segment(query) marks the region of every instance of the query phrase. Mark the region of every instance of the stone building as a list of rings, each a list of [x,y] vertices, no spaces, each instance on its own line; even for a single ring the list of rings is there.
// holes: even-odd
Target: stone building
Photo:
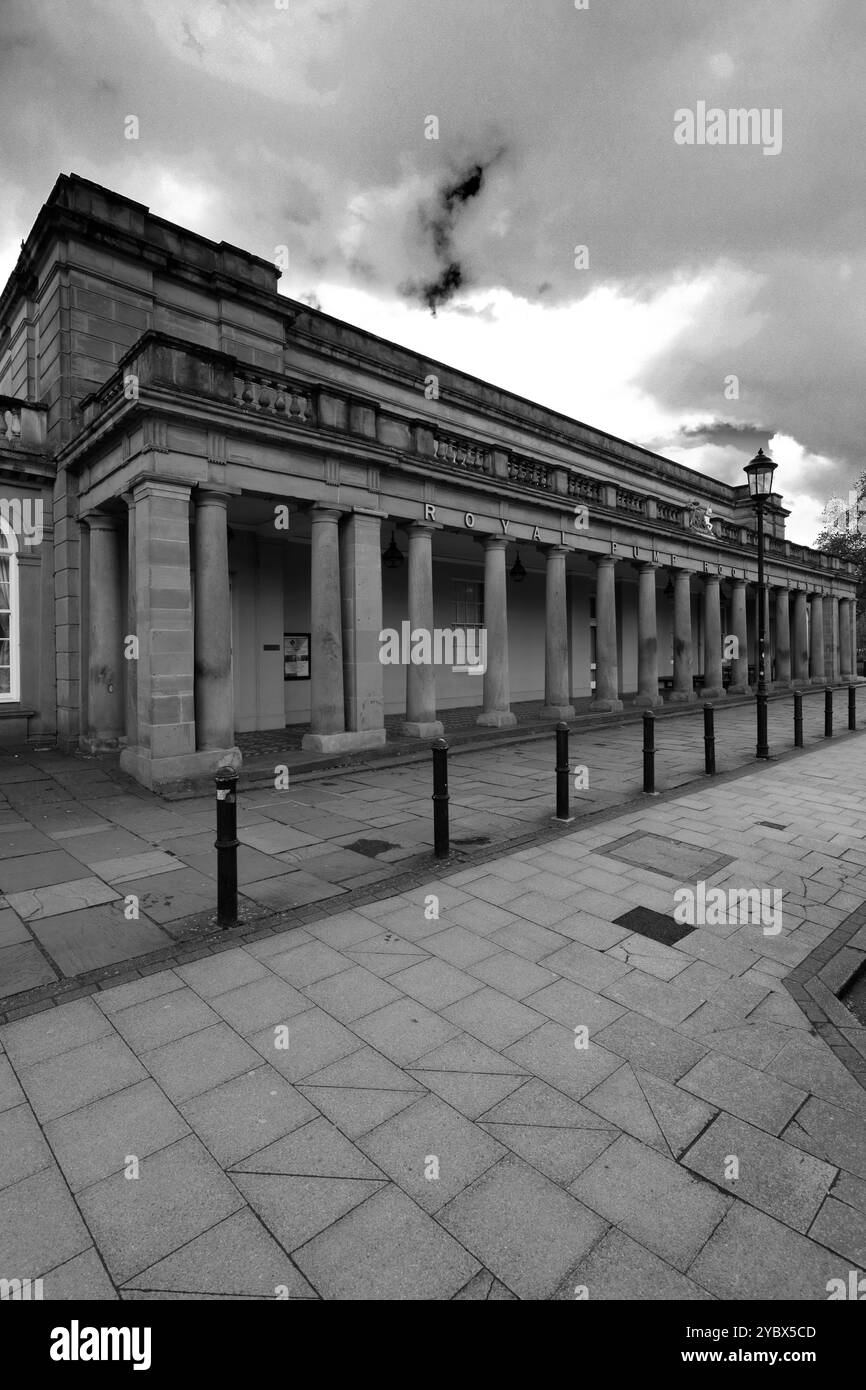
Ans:
[[[60,177],[25,241],[0,304],[0,740],[53,737],[64,747],[120,748],[123,765],[146,786],[169,788],[237,757],[238,734],[296,726],[312,750],[365,749],[385,742],[385,717],[397,715],[410,736],[435,736],[442,711],[476,706],[479,724],[513,723],[512,703],[537,701],[558,718],[587,703],[605,709],[745,691],[755,675],[756,541],[746,486],[729,486],[278,295],[275,265],[224,243],[217,244],[151,214],[146,207],[73,175]],[[774,494],[767,512],[771,676],[778,686],[846,678],[854,671],[855,572],[849,564],[784,539],[786,509]],[[379,639],[386,628],[403,635],[438,630],[487,635],[484,674],[461,662],[385,664]]]

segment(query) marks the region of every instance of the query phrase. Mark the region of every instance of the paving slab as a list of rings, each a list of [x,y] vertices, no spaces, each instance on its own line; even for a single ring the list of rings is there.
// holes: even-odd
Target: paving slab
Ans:
[[[683,1165],[708,1180],[797,1230],[806,1233],[828,1193],[837,1173],[837,1169],[769,1135],[764,1131],[726,1114],[720,1114],[682,1158]],[[732,1157],[738,1162],[738,1175],[735,1181],[726,1179],[726,1168]]]
[[[438,1220],[464,1247],[521,1299],[543,1299],[551,1297],[569,1269],[586,1253],[605,1231],[607,1223],[568,1194],[561,1187],[513,1155],[509,1154],[439,1212]]]
[[[137,1180],[117,1173],[85,1189],[78,1197],[78,1205],[114,1280],[124,1282],[184,1245],[243,1206],[243,1198],[196,1137],[189,1135],[143,1159]]]
[[[448,1300],[466,1285],[479,1268],[479,1261],[398,1189],[390,1185],[380,1190],[299,1250],[294,1260],[323,1298],[347,1300]]]

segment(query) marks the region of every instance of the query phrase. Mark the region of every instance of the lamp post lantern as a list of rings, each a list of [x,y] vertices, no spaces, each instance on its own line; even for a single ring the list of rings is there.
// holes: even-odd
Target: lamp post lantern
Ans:
[[[757,735],[756,758],[767,759],[769,755],[767,724],[767,693],[765,663],[766,643],[764,555],[764,509],[772,491],[774,473],[777,465],[759,448],[758,453],[744,469],[748,480],[749,492],[755,506],[757,515],[758,559],[758,679],[756,699],[757,717]]]

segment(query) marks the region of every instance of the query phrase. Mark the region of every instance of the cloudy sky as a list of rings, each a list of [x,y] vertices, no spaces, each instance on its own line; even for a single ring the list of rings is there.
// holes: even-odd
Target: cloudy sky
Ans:
[[[59,172],[75,172],[137,199],[165,218],[276,260],[288,248],[283,292],[717,477],[736,482],[759,443],[772,446],[793,540],[813,542],[827,498],[846,489],[862,468],[866,298],[863,131],[866,111],[866,8],[862,0],[443,0],[0,0],[0,280],[5,282],[23,238]],[[709,111],[755,108],[767,114],[754,143],[735,143],[731,123],[708,116],[712,143],[701,143],[700,102]],[[695,113],[695,143],[678,143],[674,133],[687,131],[682,111]],[[138,117],[139,139],[124,138],[129,115]]]

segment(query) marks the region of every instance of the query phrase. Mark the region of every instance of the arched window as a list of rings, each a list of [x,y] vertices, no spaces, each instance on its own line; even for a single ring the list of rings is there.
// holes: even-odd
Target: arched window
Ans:
[[[20,700],[19,643],[18,564],[17,543],[14,529],[0,512],[0,702],[14,702]]]

